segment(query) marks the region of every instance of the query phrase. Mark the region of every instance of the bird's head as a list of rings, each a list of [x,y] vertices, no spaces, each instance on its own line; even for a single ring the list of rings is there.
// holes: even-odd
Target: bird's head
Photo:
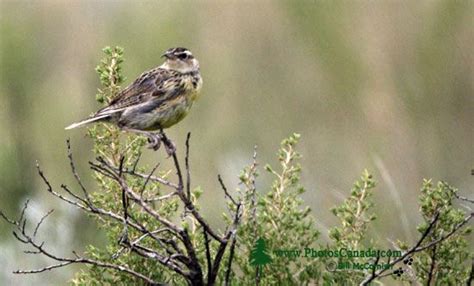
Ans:
[[[167,50],[162,56],[166,59],[162,67],[168,69],[177,71],[183,73],[191,72],[199,70],[199,63],[188,49],[180,47],[175,47],[177,48],[172,48]]]

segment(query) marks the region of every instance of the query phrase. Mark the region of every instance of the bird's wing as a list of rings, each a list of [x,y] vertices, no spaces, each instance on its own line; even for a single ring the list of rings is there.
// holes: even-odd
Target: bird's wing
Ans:
[[[146,72],[141,75],[135,81],[122,91],[112,100],[108,106],[101,109],[94,116],[118,112],[130,107],[147,102],[153,98],[157,98],[161,99],[168,96],[167,95],[170,91],[170,85],[176,84],[176,76],[174,71],[160,68],[156,68]]]

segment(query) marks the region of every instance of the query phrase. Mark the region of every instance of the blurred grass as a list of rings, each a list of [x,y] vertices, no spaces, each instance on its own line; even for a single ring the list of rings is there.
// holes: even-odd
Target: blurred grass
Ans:
[[[379,220],[377,234],[382,245],[386,238],[407,238],[399,219],[401,211],[410,218],[412,237],[418,220],[416,199],[422,178],[431,177],[448,181],[468,195],[474,179],[469,174],[474,162],[473,71],[474,13],[472,1],[301,1],[259,2],[169,1],[119,2],[0,1],[0,103],[2,107],[0,115],[0,208],[11,214],[16,213],[26,197],[33,198],[43,209],[58,208],[56,220],[73,223],[49,225],[61,235],[66,228],[69,233],[57,247],[66,249],[100,241],[89,220],[64,208],[45,193],[35,173],[35,160],[39,160],[47,174],[57,188],[61,182],[74,186],[65,154],[65,138],[71,137],[77,163],[89,188],[94,189],[87,167],[91,146],[84,129],[65,132],[63,127],[88,115],[98,108],[93,96],[99,84],[94,69],[101,56],[101,48],[107,45],[119,45],[125,48],[127,84],[143,71],[160,64],[162,51],[173,46],[189,47],[200,61],[204,81],[203,96],[185,121],[168,131],[181,147],[187,131],[192,131],[191,160],[194,184],[204,187],[203,212],[215,218],[225,208],[205,207],[220,205],[222,197],[215,178],[218,173],[235,186],[239,169],[250,160],[254,143],[259,146],[259,158],[262,163],[272,161],[280,140],[293,132],[302,133],[303,180],[308,190],[305,197],[320,224],[331,225],[335,221],[327,208],[340,202],[340,194],[346,195],[351,184],[365,167],[375,171],[379,184],[375,195]],[[11,269],[45,263],[22,255],[17,243],[11,243],[5,224],[0,224],[2,236],[0,285],[64,283],[71,273],[59,271],[34,277],[12,277]],[[394,203],[388,189],[397,190],[403,203],[402,210]],[[263,176],[258,186],[263,189],[268,183]],[[161,161],[163,154],[150,154]]]

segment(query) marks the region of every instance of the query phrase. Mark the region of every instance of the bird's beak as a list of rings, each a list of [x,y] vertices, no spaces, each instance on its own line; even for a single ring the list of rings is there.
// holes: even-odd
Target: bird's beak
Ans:
[[[171,54],[168,52],[165,53],[161,55],[162,59],[164,57],[168,59],[170,59]]]

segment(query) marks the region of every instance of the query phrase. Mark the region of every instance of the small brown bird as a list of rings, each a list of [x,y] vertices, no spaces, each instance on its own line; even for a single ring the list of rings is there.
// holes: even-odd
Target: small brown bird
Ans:
[[[150,131],[168,128],[179,122],[188,114],[193,103],[199,96],[203,81],[200,74],[199,63],[187,48],[178,47],[169,49],[161,56],[166,58],[164,63],[160,66],[144,73],[137,78],[134,82],[117,94],[107,107],[102,108],[89,118],[66,127],[68,129],[79,127],[92,122],[109,122],[115,124],[124,131],[130,131],[146,135],[149,139],[150,147],[157,151],[163,139],[161,133],[151,132]],[[166,145],[168,154],[174,152],[175,147]]]

